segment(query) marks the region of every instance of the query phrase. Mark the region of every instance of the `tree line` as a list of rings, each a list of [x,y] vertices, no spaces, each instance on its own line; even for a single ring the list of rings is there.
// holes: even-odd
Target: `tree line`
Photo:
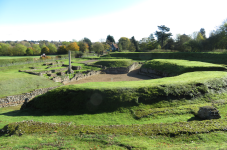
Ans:
[[[108,35],[105,42],[104,41],[92,43],[89,38],[85,38],[79,41],[73,40],[70,42],[62,41],[64,42],[48,42],[47,40],[39,41],[38,40],[39,44],[29,41],[20,41],[18,42],[8,41],[0,43],[0,56],[15,56],[30,55],[51,54],[67,54],[68,50],[74,51],[82,53],[88,53],[93,51],[99,54],[106,50],[111,51],[114,43],[120,52],[126,50],[133,52],[139,52],[148,51],[156,49],[163,49],[176,50],[182,52],[192,52],[211,51],[217,49],[227,49],[227,21],[224,21],[217,29],[212,31],[208,37],[206,37],[206,32],[204,28],[202,28],[198,31],[194,32],[190,35],[182,34],[177,34],[175,39],[171,38],[172,34],[169,28],[164,25],[158,26],[158,30],[151,34],[146,38],[144,38],[139,41],[136,40],[134,36],[130,38],[125,37],[121,37],[116,44],[114,37],[110,35]]]

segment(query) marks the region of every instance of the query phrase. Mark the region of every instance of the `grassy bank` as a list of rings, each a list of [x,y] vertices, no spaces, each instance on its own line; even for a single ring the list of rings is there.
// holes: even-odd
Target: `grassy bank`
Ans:
[[[110,54],[111,57],[124,59],[124,58],[128,59],[141,60],[162,59],[183,59],[193,61],[200,61],[213,63],[222,64],[226,64],[227,66],[227,59],[226,61],[227,55],[227,53],[215,52],[126,52],[115,52]],[[100,58],[102,58],[101,56]]]
[[[214,64],[197,61],[193,61],[174,59],[154,59],[149,61],[148,61],[144,64],[143,64],[142,68],[146,68],[161,72],[167,73],[170,76],[179,75],[187,72],[202,71],[224,71],[227,69],[222,65]]]
[[[221,93],[226,91],[227,78],[226,77],[227,73],[218,71],[205,72],[192,72],[183,74],[179,76],[145,81],[133,81],[129,82],[125,81],[119,82],[96,82],[74,85],[70,85],[58,88],[51,91],[34,99],[28,103],[28,106],[34,108],[48,110],[54,110],[63,109],[72,110],[76,112],[94,112],[113,111],[122,107],[126,107],[135,106],[141,103],[146,104],[152,104],[156,107],[162,107],[177,106],[184,102],[190,103],[197,102],[198,104],[197,98],[202,97],[205,99],[202,101],[209,101],[208,96],[217,93]]]
[[[130,59],[108,59],[104,60],[101,60],[92,64],[96,65],[100,65],[108,67],[127,67],[131,65],[132,63],[133,65],[133,61]]]

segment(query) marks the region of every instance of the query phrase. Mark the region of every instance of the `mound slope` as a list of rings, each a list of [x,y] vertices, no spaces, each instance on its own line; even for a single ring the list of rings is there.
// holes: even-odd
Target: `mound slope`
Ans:
[[[98,82],[88,83],[76,85],[71,85],[60,87],[49,92],[43,95],[37,97],[32,100],[27,104],[28,108],[32,108],[44,110],[59,110],[63,109],[70,110],[77,112],[81,112],[85,113],[90,112],[113,111],[121,107],[128,107],[137,105],[141,103],[146,104],[156,104],[156,107],[160,107],[162,102],[162,106],[177,105],[182,101],[190,100],[191,104],[197,98],[205,97],[211,95],[215,93],[221,93],[225,92],[227,88],[227,73],[219,71],[208,71],[204,72],[192,72],[183,74],[179,76],[159,79],[143,81],[133,81],[129,82],[125,81],[119,82]],[[205,99],[208,101],[210,99]]]

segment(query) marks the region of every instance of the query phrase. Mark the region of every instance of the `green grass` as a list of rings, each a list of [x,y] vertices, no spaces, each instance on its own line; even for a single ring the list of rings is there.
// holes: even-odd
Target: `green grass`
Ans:
[[[227,72],[221,71],[196,71],[182,74],[178,76],[152,80],[127,82],[127,81],[106,83],[104,82],[83,84],[64,86],[51,91],[41,96],[34,98],[28,106],[32,104],[38,108],[48,108],[43,110],[29,109],[20,111],[20,106],[0,108],[0,129],[3,128],[0,132],[0,149],[86,149],[165,149],[222,149],[226,148],[227,132],[227,96],[225,86],[227,82]],[[18,82],[27,86],[31,86],[32,77],[39,77],[21,72],[17,72],[19,67],[25,70],[32,66],[30,65],[22,65],[20,66],[11,66],[7,68],[0,68],[0,83],[14,79],[13,83]],[[199,107],[214,105],[220,112],[221,118],[212,120],[201,120],[195,116]],[[78,63],[84,59],[72,60],[74,65],[82,65],[84,70],[85,65]],[[92,105],[98,105],[101,99],[100,110],[96,110]],[[33,66],[40,67],[41,63]],[[71,109],[64,110],[68,107]],[[44,83],[39,84],[44,86]]]
[[[127,67],[129,66],[134,62],[130,59],[109,59],[103,60],[101,59],[100,61],[92,63],[95,65],[100,65],[108,67]]]
[[[38,88],[45,88],[57,86],[61,85],[61,83],[57,83],[50,80],[48,76],[41,77],[36,75],[32,75],[24,72],[19,72],[19,70],[33,70],[28,67],[36,67],[39,69],[33,71],[36,72],[51,70],[64,68],[66,67],[58,67],[46,69],[49,66],[43,66],[44,62],[38,62],[40,63],[26,64],[16,65],[5,67],[0,67],[0,90],[1,90],[0,94],[0,98],[7,96],[15,95],[24,93],[32,91]],[[88,66],[84,66],[86,65],[77,62],[84,61],[88,60],[87,59],[83,59],[73,58],[72,61],[76,63],[72,63],[72,65],[81,66],[82,66],[83,69],[79,71],[96,70],[100,70],[100,68]],[[69,60],[61,60],[67,65],[68,61]],[[49,62],[54,62],[56,61],[50,60],[46,62]],[[71,78],[73,77],[72,75]]]
[[[40,58],[40,56],[0,56],[0,59],[11,59],[24,58]]]
[[[86,149],[109,150],[125,150],[130,149],[134,150],[155,149],[181,150],[182,149],[224,149],[227,147],[226,140],[226,136],[227,137],[225,132],[215,132],[217,133],[200,134],[188,136],[171,137],[157,136],[136,136],[114,135],[85,135],[69,136],[59,135],[54,133],[49,135],[45,135],[35,134],[19,136],[4,137],[0,137],[0,147],[2,150],[15,149],[76,149]]]
[[[139,120],[134,117],[131,110],[135,110],[135,111],[148,109],[148,106],[144,105],[132,108],[123,112],[119,110],[111,113],[89,114],[76,114],[68,112],[59,112],[59,114],[54,113],[36,112],[18,111],[19,106],[0,109],[0,129],[6,124],[9,124],[8,131],[14,135],[10,136],[6,134],[0,136],[0,148],[3,149],[11,148],[18,149],[28,148],[39,149],[58,149],[62,148],[69,149],[75,148],[80,149],[94,148],[99,149],[127,149],[130,147],[133,149],[182,149],[182,147],[202,149],[207,148],[225,148],[227,139],[226,132],[223,132],[223,128],[226,128],[227,110],[226,99],[220,103],[216,103],[216,107],[220,110],[222,118],[217,120],[199,121],[194,117],[190,109],[199,108],[203,104],[198,104],[197,106],[194,104],[177,107],[176,106],[174,112],[171,107],[169,112],[165,112],[164,109],[168,110],[170,108],[164,108],[160,111],[164,114],[151,117],[139,119]],[[204,103],[203,105],[210,105],[213,103]],[[18,136],[19,132],[24,134],[22,136]],[[176,111],[183,111],[183,113],[176,113]],[[157,107],[156,112],[160,113]],[[190,122],[186,121],[192,119]],[[27,120],[34,120],[32,121],[25,121]],[[189,134],[184,133],[185,131]]]
[[[155,59],[148,61],[144,64],[143,64],[142,68],[146,68],[166,73],[170,76],[179,75],[183,73],[197,71],[224,71],[227,69],[222,65],[221,65],[196,61],[180,60],[174,59]]]
[[[13,66],[5,67],[0,67],[0,98],[3,97],[8,96],[15,95],[32,91],[38,88],[45,88],[57,86],[61,85],[60,83],[56,83],[47,79],[44,77],[37,76],[22,72],[18,72],[19,69],[24,70],[30,70],[30,67],[33,66],[29,64],[26,64],[22,65]],[[43,63],[39,63],[40,65]]]
[[[75,85],[70,85],[69,88],[73,88],[73,87],[77,88],[96,89],[105,89],[124,88],[134,88],[139,87],[143,88],[149,86],[155,87],[155,86],[171,84],[176,84],[178,83],[180,85],[187,84],[191,82],[198,82],[198,83],[207,81],[213,79],[218,79],[227,76],[227,72],[217,71],[203,71],[199,72],[195,72],[185,73],[181,75],[174,77],[167,77],[159,79],[146,80],[140,81],[130,81],[110,82],[92,82],[83,84]],[[66,88],[68,87],[63,87]]]

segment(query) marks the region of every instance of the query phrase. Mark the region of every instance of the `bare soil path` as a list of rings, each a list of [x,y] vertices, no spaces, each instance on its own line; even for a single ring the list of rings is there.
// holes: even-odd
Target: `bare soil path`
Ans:
[[[109,82],[126,81],[133,81],[146,80],[150,80],[151,78],[147,76],[139,75],[138,72],[140,68],[136,68],[136,69],[127,74],[102,74],[96,75],[83,79],[76,81],[71,82],[66,84],[66,85],[79,84],[90,82]]]

